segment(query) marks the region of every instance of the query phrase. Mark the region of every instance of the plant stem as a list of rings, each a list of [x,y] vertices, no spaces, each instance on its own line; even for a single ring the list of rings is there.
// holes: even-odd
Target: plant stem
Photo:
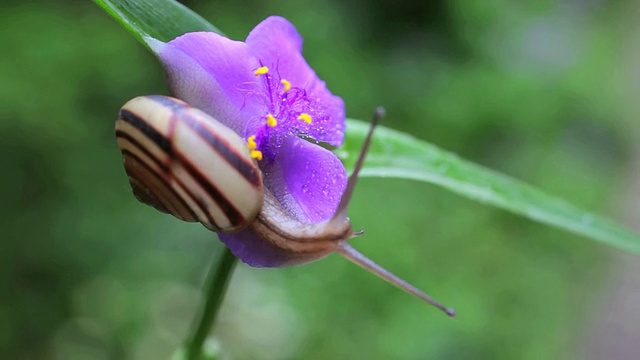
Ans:
[[[200,360],[202,355],[204,342],[209,334],[214,323],[227,288],[235,264],[237,259],[226,246],[221,258],[217,264],[214,262],[208,275],[206,286],[206,300],[204,306],[200,312],[198,325],[194,328],[192,337],[186,346],[187,353],[184,359],[191,360]]]

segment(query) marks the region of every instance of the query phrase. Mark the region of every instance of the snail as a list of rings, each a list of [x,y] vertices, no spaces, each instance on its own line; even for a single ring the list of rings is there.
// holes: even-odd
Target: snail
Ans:
[[[303,223],[291,216],[263,184],[261,171],[243,139],[233,131],[206,113],[180,100],[166,96],[152,95],[133,98],[122,107],[116,121],[116,139],[124,159],[124,165],[135,197],[141,202],[188,222],[199,222],[212,231],[222,233],[234,233],[249,227],[262,240],[289,254],[295,264],[302,264],[322,258],[334,252],[405,291],[425,301],[451,316],[455,316],[455,312],[375,263],[354,249],[347,241],[362,234],[354,231],[346,212],[375,127],[384,113],[383,108],[377,108],[370,128],[351,176],[334,215],[328,220],[317,223]]]

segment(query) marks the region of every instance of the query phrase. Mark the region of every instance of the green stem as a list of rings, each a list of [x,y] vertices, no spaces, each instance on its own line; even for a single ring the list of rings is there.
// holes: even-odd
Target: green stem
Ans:
[[[207,288],[206,301],[199,315],[199,322],[197,326],[194,330],[191,338],[186,347],[186,354],[185,359],[190,360],[200,360],[203,350],[203,345],[212,328],[222,302],[235,264],[237,259],[226,246],[219,262],[211,267],[206,284]]]

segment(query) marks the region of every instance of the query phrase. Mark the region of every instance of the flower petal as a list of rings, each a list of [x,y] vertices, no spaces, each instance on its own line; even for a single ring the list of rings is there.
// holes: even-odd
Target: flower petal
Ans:
[[[345,116],[343,99],[332,94],[327,88],[324,81],[320,80],[314,71],[307,63],[301,54],[302,44],[302,39],[293,25],[284,18],[276,16],[271,16],[260,23],[250,32],[245,43],[250,47],[252,54],[264,65],[276,72],[280,77],[289,81],[292,87],[297,87],[305,90],[308,97],[323,108],[317,111],[323,110],[328,115],[325,123],[319,124],[310,134],[317,140],[325,142],[335,146],[341,146],[344,136],[344,122]]]
[[[252,117],[264,113],[264,104],[260,101],[255,101],[254,96],[259,96],[263,90],[256,81],[253,71],[260,66],[248,47],[244,42],[234,41],[212,32],[196,32],[183,35],[165,44],[157,45],[153,47],[165,67],[170,88],[173,95],[206,112],[232,129],[238,134],[243,135],[245,123]]]
[[[336,209],[347,184],[347,176],[345,168],[335,154],[319,146],[296,137],[285,138],[276,161],[270,167],[266,167],[264,181],[266,186],[287,210],[291,214],[303,222],[316,223],[331,218]]]
[[[306,259],[302,259],[294,253],[275,247],[267,241],[259,238],[251,229],[246,229],[237,233],[231,234],[218,234],[219,238],[232,252],[237,257],[249,266],[256,267],[265,267],[269,268],[291,266],[310,261]]]

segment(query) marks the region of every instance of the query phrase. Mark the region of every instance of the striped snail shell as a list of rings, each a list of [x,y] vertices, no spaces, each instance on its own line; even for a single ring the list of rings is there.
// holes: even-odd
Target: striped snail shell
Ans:
[[[363,233],[354,231],[346,213],[348,205],[377,123],[384,110],[377,108],[370,129],[338,207],[331,219],[318,223],[302,223],[290,215],[262,183],[262,174],[255,160],[251,158],[247,145],[237,134],[207,114],[177,99],[157,95],[133,98],[123,106],[116,121],[116,134],[118,145],[123,155],[125,168],[135,195],[140,201],[185,221],[199,222],[214,232],[231,233],[250,227],[260,240],[285,253],[290,265],[301,264],[316,260],[335,252],[407,292],[433,305],[452,317],[456,313],[370,260],[349,245],[348,240]]]
[[[238,231],[248,226],[259,214],[263,201],[263,188],[261,172],[242,139],[231,130],[210,116],[180,100],[159,95],[138,97],[129,101],[121,108],[116,123],[116,136],[118,145],[123,155],[125,168],[135,195],[140,201],[185,221],[199,222],[212,231],[229,233]]]

